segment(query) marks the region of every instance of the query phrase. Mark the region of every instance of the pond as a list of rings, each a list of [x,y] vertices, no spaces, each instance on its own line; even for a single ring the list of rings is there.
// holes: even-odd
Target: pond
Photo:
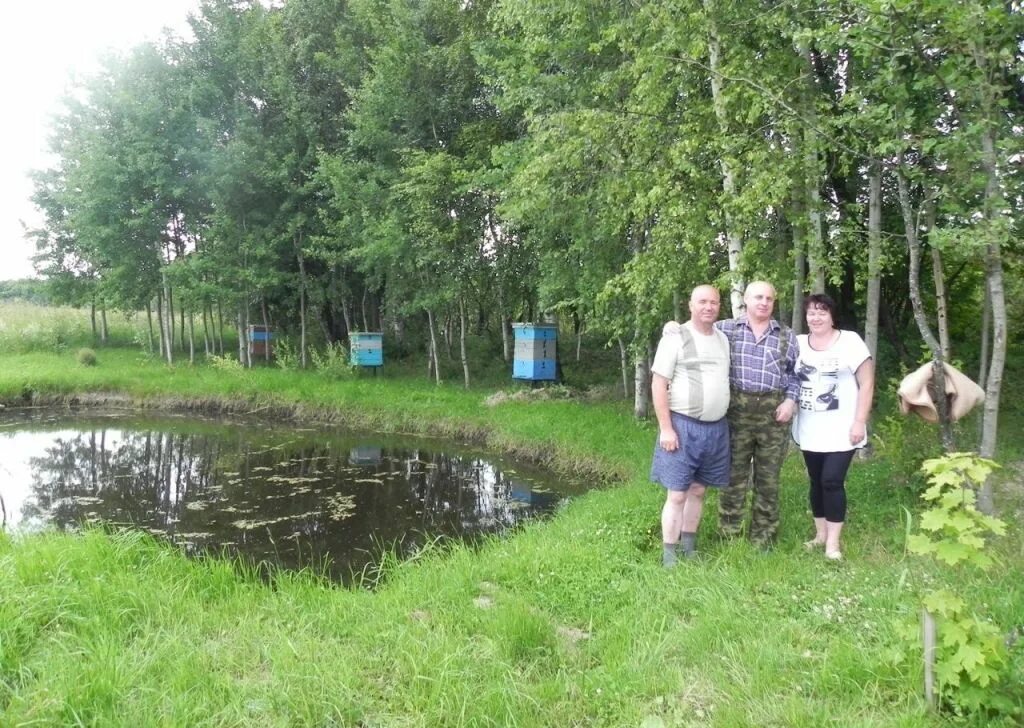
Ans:
[[[389,549],[405,558],[436,538],[473,539],[489,533],[499,533],[554,509],[563,498],[582,492],[583,486],[535,468],[441,440],[276,425],[263,422],[213,420],[190,416],[150,418],[113,413],[45,413],[27,410],[0,412],[0,502],[5,529],[20,533],[45,528],[74,529],[90,523],[142,529],[181,546],[188,554],[223,553],[272,568],[310,568],[346,583],[372,565]]]

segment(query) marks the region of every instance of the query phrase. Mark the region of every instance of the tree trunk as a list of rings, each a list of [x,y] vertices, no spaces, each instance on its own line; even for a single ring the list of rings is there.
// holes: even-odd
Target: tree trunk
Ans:
[[[102,304],[100,310],[100,341],[104,344],[108,343],[109,336],[109,332],[106,311],[105,304]]]
[[[634,377],[634,415],[636,419],[647,419],[650,411],[650,381],[647,348],[644,344],[644,338],[642,330],[638,327],[634,333],[633,345],[635,350]]]
[[[460,356],[464,374],[464,388],[469,390],[470,384],[470,374],[466,347],[467,329],[467,325],[465,305],[464,299],[460,297],[459,302],[460,332]]]
[[[211,355],[211,340],[209,328],[210,322],[210,313],[209,306],[204,302],[202,309],[202,322],[204,341],[204,353],[207,358]]]
[[[940,250],[936,247],[932,246],[930,251],[935,289],[937,321],[938,336],[943,359],[948,362],[951,357],[951,351],[948,320],[947,303],[943,265]]]
[[[90,317],[91,321],[92,337],[94,341],[98,340],[98,332],[96,316],[96,305],[95,296],[92,296],[90,303]]]
[[[499,312],[503,351],[503,359],[506,363],[511,361],[513,350],[512,338],[509,332],[510,326],[510,319],[503,307]]]
[[[435,321],[433,313],[431,309],[427,309],[428,322],[428,326],[430,337],[430,353],[432,360],[436,384],[441,384],[441,377],[439,369],[438,343],[435,331]]]
[[[165,309],[167,332],[167,344],[169,361],[175,344],[174,325],[174,303],[172,295],[173,291],[165,271],[163,274],[163,279],[165,295]]]
[[[794,256],[793,273],[793,309],[791,319],[791,327],[794,334],[799,334],[803,332],[805,323],[804,308],[804,293],[806,282],[806,237],[803,223],[805,208],[802,194],[797,194],[793,202],[793,219],[797,222],[791,226]]]
[[[986,280],[982,293],[983,301],[980,349],[980,361],[978,377],[978,383],[984,390],[987,385],[987,375],[990,344],[991,326],[991,300]]]
[[[936,621],[931,613],[926,609],[922,609],[922,632],[924,675],[924,690],[926,703],[930,709],[937,709],[937,696],[935,672],[937,637]]]
[[[931,351],[933,359],[932,395],[939,415],[941,441],[945,452],[950,453],[955,451],[955,442],[949,416],[947,399],[945,393],[945,373],[942,366],[944,362],[941,347],[927,320],[921,297],[920,280],[920,241],[918,235],[918,222],[914,212],[907,180],[902,168],[902,157],[897,170],[898,191],[909,255],[909,292],[916,322],[922,337]]]
[[[881,283],[881,257],[882,249],[881,226],[882,194],[882,166],[876,158],[869,163],[868,174],[869,197],[868,210],[868,272],[865,319],[865,342],[873,359],[877,362],[878,331]]]
[[[979,453],[982,457],[991,458],[995,456],[1001,388],[1007,348],[1007,317],[1001,255],[1001,242],[1006,233],[1005,222],[1002,218],[1002,204],[998,177],[995,135],[991,126],[987,126],[982,134],[983,164],[987,177],[985,195],[986,238],[985,258],[986,280],[990,298],[993,329],[991,352],[991,362],[986,379],[982,435]],[[979,491],[978,506],[983,513],[992,514],[994,510],[991,479],[987,479]]]
[[[306,369],[308,364],[307,353],[307,318],[306,314],[307,302],[307,279],[304,254],[302,247],[302,233],[298,231],[293,238],[293,243],[299,270],[300,281],[299,292],[300,338],[300,365],[302,369]],[[364,324],[365,322],[365,289],[364,291]],[[269,353],[269,333],[268,331],[267,349]]]
[[[224,325],[223,307],[220,298],[217,301],[217,317],[218,329],[217,342],[219,346],[219,356],[225,356]]]
[[[194,330],[194,315],[191,308],[188,315],[188,334],[189,356],[189,361],[190,365],[194,364],[195,357]]]
[[[156,298],[156,309],[157,321],[159,328],[159,350],[160,358],[163,359],[166,357],[166,341],[164,325],[163,302],[163,296],[162,289],[159,289]]]
[[[237,310],[236,319],[236,326],[238,334],[238,360],[241,365],[245,367],[251,366],[251,362],[248,354],[247,325],[246,317],[247,317],[246,307],[244,303],[240,302]]]
[[[617,339],[620,351],[620,363],[622,379],[623,393],[623,398],[628,400],[629,394],[628,354],[627,346],[622,338]]]
[[[271,344],[272,338],[272,334],[265,295],[261,299],[261,305],[262,321],[266,335],[266,343],[264,353],[264,361],[269,364],[271,357],[272,348]],[[331,338],[325,334],[327,342]]]
[[[166,271],[162,272],[164,299],[164,315],[162,319],[162,325],[164,328],[164,334],[165,354],[168,364],[173,364],[173,310],[171,304],[170,292],[171,290]]]
[[[153,352],[153,343],[154,337],[153,322],[152,301],[147,299],[146,307],[148,328],[147,345],[147,352],[151,355]]]
[[[943,360],[948,362],[951,358],[951,350],[949,332],[947,296],[946,292],[944,268],[940,251],[936,246],[930,245],[930,252],[935,293],[938,337]],[[922,234],[929,237],[934,228],[936,217],[936,205],[934,197],[929,196],[924,206],[924,223]]]
[[[808,227],[807,250],[806,255],[809,279],[812,293],[823,293],[825,288],[826,269],[821,190],[823,173],[821,166],[817,128],[817,114],[814,101],[817,94],[817,87],[815,83],[815,73],[809,48],[804,47],[800,52],[804,59],[807,82],[805,88],[805,111],[807,118],[804,124],[804,175]]]
[[[352,322],[353,318],[349,312],[350,303],[347,299],[343,299],[341,308],[343,319],[345,323],[346,333],[351,333],[353,330]]]
[[[726,141],[731,137],[729,118],[729,113],[724,96],[722,66],[722,52],[717,14],[717,0],[704,0],[703,4],[707,21],[710,80],[714,112],[717,120],[721,138]],[[743,240],[732,214],[726,205],[723,213],[731,278],[731,287],[730,298],[733,317],[741,314],[744,282],[740,269],[743,244]],[[737,197],[738,173],[730,156],[723,151],[719,151],[719,162],[723,183],[724,199],[729,203]]]
[[[454,324],[453,317],[449,311],[445,316],[443,328],[443,337],[445,342],[447,358],[449,362],[454,361],[453,350],[454,331],[453,330]]]

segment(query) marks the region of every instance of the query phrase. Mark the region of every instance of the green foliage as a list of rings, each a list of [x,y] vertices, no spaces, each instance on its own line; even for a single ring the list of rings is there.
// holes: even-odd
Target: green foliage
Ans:
[[[915,554],[931,557],[957,575],[970,570],[988,571],[995,564],[986,539],[1006,535],[1006,525],[999,519],[977,511],[975,488],[985,482],[997,464],[972,453],[952,453],[945,456],[928,460],[920,467],[927,477],[929,486],[921,496],[931,506],[921,514],[920,529],[926,533],[911,534],[907,540],[909,550]],[[938,619],[939,639],[935,659],[935,671],[939,694],[944,703],[956,712],[973,713],[984,710],[1008,710],[1013,706],[995,690],[1008,664],[1001,631],[991,622],[976,615],[976,607],[949,589],[940,588],[927,593],[923,599],[924,608]]]
[[[284,337],[275,339],[273,352],[275,365],[281,369],[287,371],[294,371],[299,369],[301,364],[301,358],[297,348],[291,340]]]
[[[343,378],[351,376],[356,371],[356,366],[350,362],[348,351],[340,341],[326,344],[322,350],[311,348],[310,353],[310,358],[314,368],[322,374],[331,378]]]
[[[873,423],[873,442],[879,451],[892,463],[895,479],[898,484],[917,488],[923,486],[924,480],[921,470],[921,463],[926,457],[938,455],[941,451],[941,446],[933,428],[916,416],[910,417],[900,414],[891,414],[882,418]]]
[[[96,366],[97,362],[97,357],[95,351],[89,348],[84,348],[77,350],[76,359],[81,366]]]
[[[41,305],[47,305],[52,303],[51,297],[46,281],[35,279],[21,279],[0,281],[0,301],[9,301],[16,300]]]
[[[222,355],[211,355],[207,360],[210,366],[217,371],[228,373],[238,373],[244,371],[245,368],[235,355],[228,354]]]
[[[991,535],[1003,536],[1006,532],[1005,524],[999,519],[982,513],[976,509],[977,496],[974,488],[983,484],[997,464],[972,453],[953,453],[925,461],[921,467],[930,484],[921,497],[932,506],[922,513],[920,528],[933,535],[919,534],[912,537],[909,546],[912,552],[922,555],[931,555],[940,562],[955,567],[962,562],[986,571],[993,565],[991,557],[985,553],[985,538]]]

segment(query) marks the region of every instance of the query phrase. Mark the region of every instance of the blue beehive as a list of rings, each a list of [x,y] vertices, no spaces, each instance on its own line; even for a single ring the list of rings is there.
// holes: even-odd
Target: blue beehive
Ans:
[[[382,332],[350,332],[350,362],[354,365],[361,366],[378,367],[383,365]]]
[[[537,381],[553,381],[557,379],[556,357],[557,335],[557,326],[552,324],[539,324],[519,323],[513,325],[515,344],[513,371],[513,378]]]

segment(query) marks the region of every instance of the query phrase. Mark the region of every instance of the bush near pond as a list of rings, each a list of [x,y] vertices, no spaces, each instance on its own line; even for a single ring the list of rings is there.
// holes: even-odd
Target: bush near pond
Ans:
[[[97,357],[95,351],[89,348],[83,348],[78,350],[76,357],[78,363],[84,366],[95,366],[97,363]]]

